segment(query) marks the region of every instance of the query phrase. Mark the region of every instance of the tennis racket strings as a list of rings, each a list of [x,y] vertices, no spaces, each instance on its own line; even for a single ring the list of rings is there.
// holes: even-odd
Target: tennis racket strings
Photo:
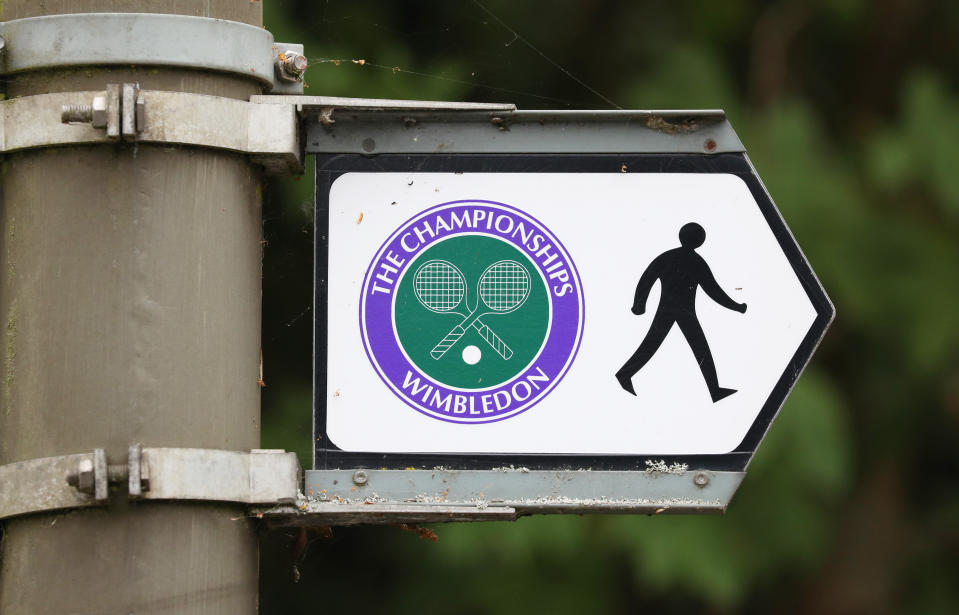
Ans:
[[[435,312],[449,312],[457,308],[464,299],[466,292],[466,285],[464,276],[456,267],[447,261],[431,260],[420,267],[414,277],[414,292],[418,300],[428,309]]]
[[[485,304],[493,311],[501,313],[511,311],[522,305],[526,300],[530,291],[530,278],[528,272],[518,262],[507,260],[498,262],[489,267],[480,279],[478,287],[480,296]]]

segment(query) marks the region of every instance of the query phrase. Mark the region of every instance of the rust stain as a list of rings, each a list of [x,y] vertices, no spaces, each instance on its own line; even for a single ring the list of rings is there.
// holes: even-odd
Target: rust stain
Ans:
[[[399,524],[398,527],[402,530],[416,533],[419,538],[435,542],[439,539],[434,531],[428,528],[421,528],[414,524]]]
[[[626,173],[627,171],[627,166],[624,162],[624,165],[623,163],[620,170],[622,173]]]
[[[259,375],[257,380],[258,384],[261,388],[265,388],[266,384],[263,378],[263,355],[262,348],[260,352],[259,369]]]
[[[358,224],[362,223],[364,216],[365,215],[361,212],[357,220],[357,224]]]
[[[647,128],[668,134],[687,134],[699,130],[699,123],[694,119],[689,118],[672,120],[668,120],[660,116],[653,115],[648,117],[645,123]]]

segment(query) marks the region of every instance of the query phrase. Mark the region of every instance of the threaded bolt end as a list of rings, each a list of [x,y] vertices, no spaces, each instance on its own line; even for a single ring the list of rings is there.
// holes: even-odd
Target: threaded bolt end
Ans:
[[[63,105],[61,111],[61,119],[62,123],[91,123],[93,119],[93,109],[92,105]]]

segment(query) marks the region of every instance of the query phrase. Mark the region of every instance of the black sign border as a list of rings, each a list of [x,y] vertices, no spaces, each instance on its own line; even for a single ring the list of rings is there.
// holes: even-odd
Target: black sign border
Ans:
[[[511,466],[539,470],[646,470],[649,460],[686,464],[689,468],[722,471],[744,471],[749,462],[835,316],[835,309],[745,154],[435,154],[421,155],[386,154],[380,155],[337,154],[315,156],[315,260],[314,377],[314,470],[366,468],[486,470]],[[338,449],[330,440],[326,431],[328,294],[327,283],[329,242],[329,191],[336,178],[348,172],[625,173],[719,173],[736,175],[745,182],[818,315],[740,445],[730,453],[715,455],[649,455],[406,453],[349,452]]]

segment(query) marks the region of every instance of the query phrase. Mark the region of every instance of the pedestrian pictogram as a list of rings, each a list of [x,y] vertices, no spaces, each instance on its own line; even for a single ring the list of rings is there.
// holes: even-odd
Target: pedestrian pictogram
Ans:
[[[615,375],[619,383],[629,393],[636,395],[631,378],[648,363],[659,348],[674,325],[681,331],[693,352],[714,403],[736,393],[735,389],[720,387],[712,353],[696,312],[696,291],[701,287],[713,301],[730,310],[745,313],[748,305],[733,300],[718,284],[708,264],[695,250],[706,241],[706,232],[699,223],[689,222],[679,230],[680,247],[669,250],[655,258],[645,270],[637,285],[631,310],[634,315],[645,314],[648,296],[657,280],[661,285],[661,293],[656,313],[642,343]]]

